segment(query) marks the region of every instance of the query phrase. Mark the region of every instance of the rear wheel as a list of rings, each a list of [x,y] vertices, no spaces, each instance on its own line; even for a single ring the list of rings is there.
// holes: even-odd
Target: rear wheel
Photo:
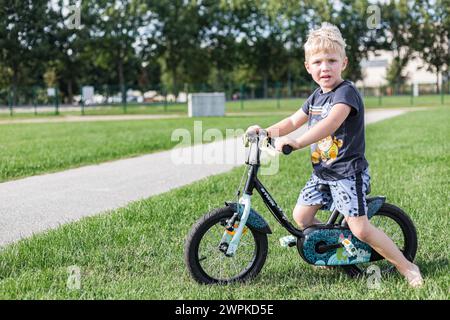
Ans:
[[[257,231],[251,227],[245,226],[236,254],[231,257],[226,256],[219,248],[220,243],[228,221],[234,214],[233,210],[229,206],[214,210],[207,214],[198,221],[193,226],[185,244],[185,262],[192,277],[198,282],[204,284],[211,284],[215,283],[226,284],[231,282],[246,281],[253,278],[259,273],[263,266],[267,257],[268,247],[267,235]]]
[[[384,232],[396,245],[402,252],[407,259],[412,262],[414,260],[417,250],[417,235],[415,227],[412,221],[406,213],[401,209],[393,205],[386,203],[385,202],[376,214],[369,221],[376,227]],[[370,262],[356,265],[345,266],[344,270],[351,276],[357,276],[364,273],[368,270],[373,270],[373,265],[380,269],[379,270],[381,274],[388,274],[396,270],[395,267],[374,250],[373,251]]]

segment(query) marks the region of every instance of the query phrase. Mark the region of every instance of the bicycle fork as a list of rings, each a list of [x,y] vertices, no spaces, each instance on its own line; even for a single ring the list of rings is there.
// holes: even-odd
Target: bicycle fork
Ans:
[[[244,207],[243,213],[240,219],[239,226],[234,230],[234,216],[231,220],[231,224],[227,226],[222,237],[219,245],[219,249],[224,252],[227,257],[233,257],[236,252],[246,225],[246,223],[250,214],[251,202],[251,196],[244,193],[242,197],[239,200],[239,204],[242,204]],[[237,211],[236,215],[240,214]]]

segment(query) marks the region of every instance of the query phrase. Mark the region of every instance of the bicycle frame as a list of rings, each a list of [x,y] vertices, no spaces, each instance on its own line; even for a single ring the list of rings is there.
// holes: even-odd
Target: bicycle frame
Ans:
[[[263,201],[277,221],[291,234],[299,238],[303,238],[304,234],[301,230],[295,227],[287,218],[283,211],[278,205],[266,188],[258,178],[257,174],[260,167],[260,155],[261,151],[258,145],[259,139],[257,136],[256,141],[252,141],[252,145],[256,145],[256,150],[254,154],[249,153],[249,157],[245,163],[249,164],[248,177],[243,191],[243,195],[239,202],[244,205],[244,210],[238,227],[227,248],[226,253],[227,256],[233,256],[237,249],[245,225],[249,216],[251,205],[251,197],[253,194],[254,189],[256,189]],[[326,224],[327,225],[334,225],[340,213],[335,209],[330,216]],[[221,240],[221,245],[229,241],[230,236],[226,231]],[[229,226],[230,228],[234,223],[234,218]],[[252,150],[252,146],[250,146],[250,150]]]
[[[304,237],[303,232],[295,227],[287,218],[283,211],[276,202],[270,194],[267,189],[258,178],[257,173],[260,165],[251,165],[249,173],[249,177],[247,181],[246,185],[244,189],[244,194],[252,195],[255,188],[256,190],[269,210],[275,218],[288,232],[297,237]]]

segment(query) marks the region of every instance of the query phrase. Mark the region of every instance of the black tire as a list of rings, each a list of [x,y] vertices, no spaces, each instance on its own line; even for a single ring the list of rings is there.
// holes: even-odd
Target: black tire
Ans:
[[[244,245],[239,245],[238,249],[234,257],[227,257],[218,248],[222,235],[225,230],[225,223],[234,215],[233,210],[229,207],[223,207],[209,212],[194,224],[187,238],[185,245],[185,262],[190,273],[194,280],[202,284],[227,284],[233,282],[242,282],[250,280],[259,274],[265,262],[268,251],[268,246],[267,235],[257,231],[253,227],[248,227],[248,231],[242,237],[240,242]],[[248,264],[244,263],[245,268],[233,275],[227,275],[222,277],[215,275],[202,264],[206,257],[199,257],[199,249],[204,239],[206,234],[211,231],[216,233],[211,236],[213,243],[211,253],[217,256],[221,265],[223,260],[227,264],[233,262],[233,267],[236,268],[236,262],[242,265],[242,261],[236,260],[240,258],[244,260],[248,252],[249,260]],[[247,242],[250,243],[249,248],[244,247]],[[253,242],[254,250],[250,247]],[[236,259],[234,261],[224,259]],[[215,243],[218,246],[214,247]],[[210,261],[215,261],[211,258]],[[240,269],[238,264],[237,269]]]
[[[406,213],[401,209],[389,203],[384,203],[382,207],[375,214],[370,220],[373,225],[382,230],[390,237],[403,253],[406,258],[412,263],[416,255],[418,243],[416,229],[412,221]],[[352,277],[364,274],[368,266],[375,265],[379,267],[382,274],[387,274],[396,270],[394,266],[392,265],[374,250],[370,262],[362,264],[347,266],[343,269]]]

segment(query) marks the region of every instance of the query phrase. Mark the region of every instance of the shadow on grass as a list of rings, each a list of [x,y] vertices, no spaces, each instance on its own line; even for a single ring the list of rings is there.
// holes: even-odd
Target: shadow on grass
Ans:
[[[425,260],[421,259],[415,262],[419,267],[421,271],[424,278],[439,275],[444,275],[448,274],[450,267],[450,263],[449,259],[443,258],[438,258],[440,259],[432,260]]]
[[[276,284],[288,283],[293,281],[297,283],[304,283],[309,285],[320,284],[321,282],[334,283],[351,280],[341,268],[323,269],[314,268],[314,266],[308,264],[299,258],[299,262],[302,266],[293,268],[287,267],[286,269],[273,271],[273,269],[267,269],[262,271],[254,281],[263,284],[267,284],[271,283]]]

